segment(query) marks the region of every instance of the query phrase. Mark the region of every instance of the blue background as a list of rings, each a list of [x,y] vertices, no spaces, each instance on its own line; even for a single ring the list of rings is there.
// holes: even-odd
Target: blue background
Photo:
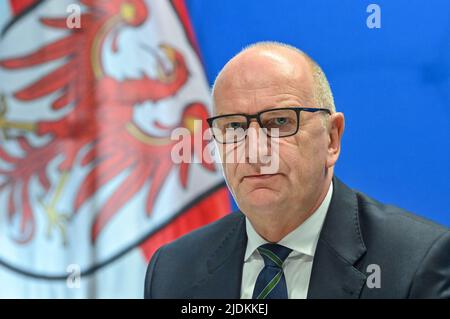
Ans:
[[[345,0],[290,0],[232,0],[186,0],[203,57],[208,78],[211,84],[217,73],[228,60],[245,46],[256,41],[271,40],[289,43],[307,52],[323,67],[331,84],[337,109],[346,115],[346,123],[341,156],[336,167],[336,175],[351,187],[359,190],[383,202],[393,204],[443,224],[450,225],[450,0],[395,0],[377,1]],[[370,3],[377,3],[381,9],[381,29],[369,29],[365,23],[369,15],[365,10]]]

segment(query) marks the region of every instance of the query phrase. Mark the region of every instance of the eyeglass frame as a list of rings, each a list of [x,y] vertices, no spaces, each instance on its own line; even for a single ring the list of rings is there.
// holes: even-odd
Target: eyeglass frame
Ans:
[[[281,108],[276,108],[268,109],[252,114],[239,113],[225,114],[220,115],[208,118],[206,120],[212,131],[213,136],[216,141],[221,144],[230,144],[239,142],[247,138],[247,131],[250,126],[252,118],[256,120],[262,130],[264,128],[261,121],[261,114],[268,112],[274,111],[285,110],[291,110],[295,111],[297,120],[297,126],[295,131],[291,134],[283,136],[279,136],[278,138],[290,137],[298,133],[300,125],[300,112],[303,111],[314,113],[316,112],[323,111],[330,115],[333,113],[327,108],[300,107],[285,107]],[[229,116],[244,116],[247,121],[247,127],[244,138],[238,141],[226,142],[222,142],[218,141],[214,133],[213,123],[216,119]],[[266,134],[271,138],[270,134],[267,129]]]

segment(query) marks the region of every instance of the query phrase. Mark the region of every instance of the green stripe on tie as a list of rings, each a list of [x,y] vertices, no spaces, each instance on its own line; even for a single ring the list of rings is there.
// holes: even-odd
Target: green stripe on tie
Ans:
[[[282,270],[280,270],[277,274],[267,285],[263,290],[258,296],[257,299],[265,299],[275,287],[277,285],[281,278],[282,274]]]
[[[282,268],[283,261],[275,254],[271,251],[267,249],[260,247],[259,246],[258,251],[262,254],[263,254],[272,260],[278,267]]]

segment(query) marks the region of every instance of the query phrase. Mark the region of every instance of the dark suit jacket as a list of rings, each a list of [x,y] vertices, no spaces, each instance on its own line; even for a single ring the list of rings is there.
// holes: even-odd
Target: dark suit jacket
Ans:
[[[450,229],[430,222],[392,206],[388,206],[376,201],[361,193],[350,189],[334,177],[334,190],[330,205],[319,239],[314,258],[308,293],[308,298],[450,298]],[[151,259],[146,275],[144,292],[145,298],[240,298],[241,283],[244,255],[247,241],[244,215],[240,212],[236,212],[160,248]],[[374,287],[366,282],[373,282],[371,264],[379,265],[381,288]]]

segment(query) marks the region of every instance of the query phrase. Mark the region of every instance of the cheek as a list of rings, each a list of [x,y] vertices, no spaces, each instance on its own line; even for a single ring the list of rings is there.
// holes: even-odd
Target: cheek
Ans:
[[[281,153],[281,160],[286,168],[286,173],[289,177],[290,182],[295,185],[298,184],[299,177],[304,176],[308,169],[308,162],[304,156],[304,155],[300,153],[298,149],[290,149]]]
[[[222,163],[232,163],[243,162],[245,159],[245,147],[241,144],[220,144],[218,147],[219,156]]]
[[[281,160],[287,169],[288,176],[293,184],[302,184],[309,183],[312,177],[323,172],[322,171],[323,167],[325,167],[326,159],[326,152],[321,145],[317,143],[313,143],[309,140],[305,138],[301,139],[297,137],[282,147],[280,145],[280,156]]]
[[[238,165],[234,163],[227,163],[222,165],[224,171],[225,177],[228,183],[233,189],[236,188],[238,176],[240,176],[237,174],[238,166],[237,168]]]
[[[236,145],[229,145],[227,146],[223,145],[219,148],[219,152],[222,163],[222,167],[229,186],[233,187],[235,189],[238,185],[239,181],[239,177],[242,176],[242,172],[240,172],[246,164],[245,163],[245,149],[241,143]]]

